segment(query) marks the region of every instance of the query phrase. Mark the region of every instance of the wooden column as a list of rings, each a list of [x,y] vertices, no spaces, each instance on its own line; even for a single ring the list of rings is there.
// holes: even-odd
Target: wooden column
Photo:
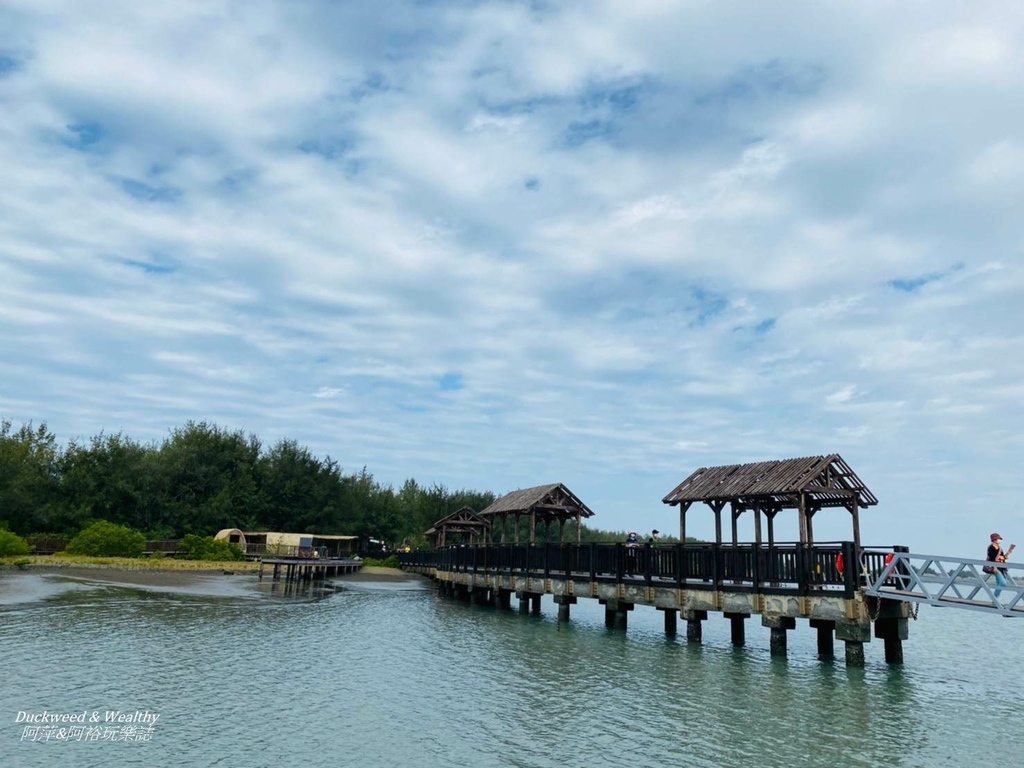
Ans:
[[[859,523],[859,517],[858,500],[856,495],[853,500],[851,510],[853,526],[853,533],[854,549],[859,564],[861,556],[861,545]],[[858,579],[859,577],[859,566],[858,564]]]
[[[806,494],[801,492],[799,496],[799,541],[802,545],[807,543],[807,501]]]
[[[715,517],[716,540],[716,544],[721,545],[722,540],[721,512],[725,502],[718,501],[713,502],[708,502],[714,511]]]
[[[688,502],[686,503],[680,503],[679,507],[680,525],[680,543],[685,544],[686,542],[686,513],[690,505]]]

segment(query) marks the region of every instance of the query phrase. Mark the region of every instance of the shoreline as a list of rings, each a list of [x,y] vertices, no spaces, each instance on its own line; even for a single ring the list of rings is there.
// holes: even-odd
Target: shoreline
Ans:
[[[261,564],[257,561],[220,561],[178,560],[169,558],[153,559],[44,555],[37,555],[18,558],[0,558],[0,573],[14,573],[19,572],[64,574],[72,577],[89,578],[92,573],[99,578],[98,572],[109,572],[105,579],[114,579],[116,573],[133,574],[133,578],[144,575],[158,579],[162,575],[170,576],[207,575],[258,576]],[[363,566],[360,570],[350,573],[337,575],[329,580],[363,582],[389,582],[416,581],[426,578],[418,574],[406,573],[400,569],[377,566]]]
[[[46,555],[25,556],[0,559],[0,570],[11,571],[59,571],[71,569],[183,573],[193,572],[200,573],[222,571],[230,571],[240,574],[250,573],[255,574],[259,572],[259,563],[251,561],[222,561],[180,560],[169,558],[134,558]]]

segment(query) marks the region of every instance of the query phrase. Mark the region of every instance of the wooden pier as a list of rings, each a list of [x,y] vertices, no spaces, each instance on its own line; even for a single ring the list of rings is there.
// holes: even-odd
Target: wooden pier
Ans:
[[[854,567],[840,568],[839,563],[857,564],[855,544],[849,541],[811,545],[778,543],[771,546],[696,544],[627,548],[620,544],[491,545],[424,550],[398,555],[404,569],[429,576],[437,582],[439,593],[483,605],[511,608],[511,595],[518,597],[520,613],[539,613],[542,595],[551,595],[558,606],[559,621],[569,621],[570,607],[580,598],[597,599],[605,608],[606,626],[627,629],[629,613],[639,604],[663,611],[666,634],[677,634],[677,616],[685,619],[687,641],[701,643],[703,622],[716,612],[730,621],[732,644],[745,645],[745,621],[756,614],[770,631],[770,653],[778,657],[787,655],[787,632],[804,619],[816,631],[819,658],[834,657],[834,639],[844,641],[847,666],[864,666],[864,645],[874,637],[884,641],[886,662],[903,663],[902,641],[907,639],[912,609],[907,603],[865,596],[861,589],[871,573],[881,573],[889,548],[863,552],[861,573]]]
[[[335,576],[358,571],[362,568],[362,560],[341,558],[292,557],[278,556],[260,559],[259,580],[263,579],[264,566],[273,566],[272,578],[275,582],[283,577],[286,581],[309,580],[320,580]]]

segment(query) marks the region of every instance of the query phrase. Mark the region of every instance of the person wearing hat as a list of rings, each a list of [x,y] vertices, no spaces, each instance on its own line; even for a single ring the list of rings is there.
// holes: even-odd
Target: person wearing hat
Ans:
[[[648,543],[653,546],[659,543],[659,532],[657,529],[653,529],[649,538]]]
[[[1002,549],[1002,536],[998,533],[992,533],[990,536],[990,544],[987,550],[986,560],[990,562],[1002,563],[1006,561],[1006,554]],[[994,593],[994,597],[998,598],[1001,592],[1000,588],[1006,586],[1006,582],[1005,575],[1006,569],[993,566],[986,566],[983,570],[987,573],[994,574],[997,587]]]
[[[626,548],[634,548],[639,547],[640,543],[636,531],[629,531],[626,540]]]

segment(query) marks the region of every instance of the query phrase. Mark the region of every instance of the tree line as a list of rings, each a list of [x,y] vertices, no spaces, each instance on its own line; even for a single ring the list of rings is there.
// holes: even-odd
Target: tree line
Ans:
[[[466,506],[479,512],[497,498],[491,491],[451,490],[440,484],[424,486],[409,478],[399,489],[377,482],[366,468],[347,474],[332,457],[318,457],[292,439],[283,439],[267,447],[255,436],[204,422],[187,422],[158,443],[143,444],[121,433],[102,433],[84,441],[74,440],[62,447],[46,424],[23,423],[17,430],[9,420],[0,420],[0,525],[21,536],[45,534],[70,537],[96,521],[105,520],[143,533],[150,539],[181,538],[188,534],[210,536],[223,528],[356,535],[363,539],[376,538],[392,546],[427,546],[422,533],[443,517]],[[584,528],[584,541],[615,541],[620,535]]]

